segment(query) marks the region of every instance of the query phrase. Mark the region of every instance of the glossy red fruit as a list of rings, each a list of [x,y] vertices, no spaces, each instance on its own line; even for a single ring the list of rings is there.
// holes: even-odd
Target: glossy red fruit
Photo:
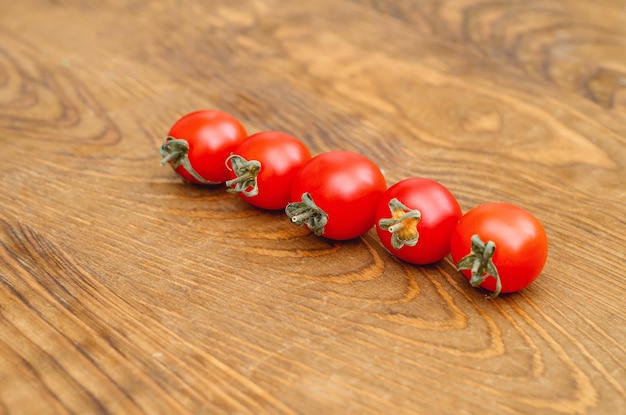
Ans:
[[[376,227],[377,233],[384,247],[395,256],[407,262],[415,264],[427,264],[437,262],[450,253],[450,236],[462,215],[461,209],[456,199],[448,189],[438,182],[424,178],[409,178],[396,183],[385,192],[378,205],[376,213]]]
[[[238,193],[243,199],[252,205],[257,207],[271,210],[284,209],[290,200],[290,192],[293,180],[301,167],[312,158],[307,147],[295,137],[282,132],[267,131],[254,134],[240,144],[228,159],[227,163],[230,170],[229,180],[225,183],[229,191]]]
[[[234,149],[248,137],[244,127],[236,118],[229,114],[218,110],[200,110],[188,114],[179,119],[171,128],[160,150],[162,158],[161,164],[169,163],[178,175],[191,183],[204,184],[216,184],[224,182],[228,179],[229,173],[225,164],[226,160]]]
[[[300,169],[294,180],[291,192],[291,202],[285,209],[286,213],[294,223],[308,227],[317,235],[336,240],[346,240],[361,236],[374,226],[375,210],[379,200],[386,189],[385,179],[380,169],[369,159],[359,154],[346,151],[331,151],[314,157]]]
[[[548,254],[548,240],[544,229],[538,219],[529,212],[512,204],[495,202],[481,205],[467,212],[460,220],[451,237],[451,252],[453,260],[463,275],[470,280],[471,286],[480,286],[492,292],[492,298],[502,293],[516,292],[530,285],[540,274],[546,262]]]

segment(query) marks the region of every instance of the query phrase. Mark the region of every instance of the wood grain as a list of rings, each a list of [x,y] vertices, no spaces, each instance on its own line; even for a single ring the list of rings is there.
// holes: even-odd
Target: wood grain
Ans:
[[[625,318],[626,224],[626,2],[620,1],[371,0],[296,2],[253,0],[189,2],[27,0],[0,4],[0,266],[0,414],[128,413],[459,414],[626,414]],[[282,213],[256,210],[218,186],[205,188],[182,183],[169,168],[159,166],[158,147],[171,124],[182,115],[198,108],[218,108],[239,117],[249,131],[281,130],[299,137],[316,153],[340,149],[360,152],[380,165],[390,184],[408,176],[426,176],[442,182],[456,195],[464,210],[493,199],[515,203],[533,212],[544,223],[550,242],[550,256],[541,278],[525,291],[490,301],[456,272],[449,258],[425,268],[394,261],[371,232],[357,240],[338,243],[318,238],[291,224]]]

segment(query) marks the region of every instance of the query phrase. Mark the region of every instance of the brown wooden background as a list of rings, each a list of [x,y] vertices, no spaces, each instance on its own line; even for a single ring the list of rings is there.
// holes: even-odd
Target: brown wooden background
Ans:
[[[626,2],[622,0],[411,0],[240,0],[195,2],[157,1],[2,0],[0,10],[0,414],[92,413],[501,414],[626,414],[624,282],[626,246]],[[411,176],[429,176],[450,188],[465,210],[494,199],[517,204],[533,212],[545,225],[552,248],[545,270],[535,284],[523,292],[489,301],[456,273],[449,259],[428,267],[407,266],[389,257],[371,232],[355,242],[331,243],[291,224],[283,214],[257,211],[220,187],[204,188],[183,184],[168,167],[159,167],[158,147],[175,119],[199,108],[218,108],[239,117],[250,132],[272,129],[288,132],[302,139],[314,153],[341,149],[361,152],[385,170],[389,183]]]

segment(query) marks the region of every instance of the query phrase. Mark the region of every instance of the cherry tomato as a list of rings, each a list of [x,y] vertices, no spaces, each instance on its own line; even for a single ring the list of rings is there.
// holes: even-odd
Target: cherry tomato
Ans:
[[[481,205],[467,212],[460,220],[451,237],[451,253],[453,261],[464,276],[469,279],[472,286],[480,286],[492,292],[492,298],[502,293],[516,292],[528,286],[539,276],[546,262],[548,253],[548,243],[546,233],[540,222],[528,211],[511,204],[494,202]]]
[[[242,142],[247,138],[247,133],[241,123],[231,115],[217,110],[200,110],[188,114],[179,119],[171,128],[160,150],[162,158],[161,164],[169,163],[177,174],[189,182],[201,184],[217,184],[228,180],[229,173],[225,163],[231,152]]]
[[[268,131],[254,134],[240,144],[229,158],[227,163],[231,168],[230,179],[225,183],[229,191],[238,193],[245,200],[254,206],[271,210],[284,209],[290,200],[290,188],[296,173],[303,165],[311,159],[311,154],[305,145],[293,136],[280,132]]]
[[[415,264],[430,264],[440,260],[450,253],[450,236],[462,215],[461,209],[456,199],[448,189],[438,182],[424,178],[409,178],[396,183],[385,192],[378,205],[376,212],[376,229],[383,246],[395,256],[407,262]]]
[[[376,207],[380,198],[386,189],[385,179],[380,169],[369,159],[359,154],[346,151],[331,151],[314,157],[300,169],[294,180],[291,190],[291,201],[285,209],[286,213],[295,224],[305,225],[317,235],[336,240],[346,240],[358,237],[366,233],[374,224]]]

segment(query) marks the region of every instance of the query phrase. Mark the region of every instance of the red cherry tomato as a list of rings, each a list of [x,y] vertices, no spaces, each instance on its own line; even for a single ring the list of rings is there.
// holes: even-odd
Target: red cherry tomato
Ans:
[[[230,178],[226,183],[229,191],[239,193],[242,198],[252,205],[269,210],[284,209],[289,202],[291,185],[296,173],[305,163],[311,159],[311,154],[305,145],[293,136],[280,132],[268,131],[254,134],[240,144],[229,158],[227,163],[231,169]]]
[[[217,110],[200,110],[188,114],[179,119],[171,128],[161,148],[162,164],[169,162],[176,173],[189,182],[201,184],[218,184],[227,180],[229,173],[225,163],[231,152],[242,142],[247,138],[247,133],[241,123],[231,115]]]
[[[380,198],[386,189],[385,179],[380,169],[369,159],[359,154],[345,151],[331,151],[314,157],[300,169],[294,180],[291,191],[291,203],[287,205],[285,212],[295,224],[305,225],[317,235],[336,240],[345,240],[358,237],[366,233],[374,224],[376,207]]]
[[[376,229],[383,246],[395,256],[407,262],[415,264],[430,264],[440,260],[450,253],[450,235],[463,214],[456,199],[448,189],[436,181],[423,178],[409,178],[396,183],[385,192],[380,201],[376,213]]]
[[[516,292],[528,286],[539,276],[546,262],[548,253],[548,243],[545,231],[541,224],[531,213],[517,206],[505,203],[487,203],[468,211],[460,220],[451,237],[451,252],[452,258],[457,267],[473,286],[480,286],[493,292],[492,297],[496,297],[500,292],[505,293]]]

